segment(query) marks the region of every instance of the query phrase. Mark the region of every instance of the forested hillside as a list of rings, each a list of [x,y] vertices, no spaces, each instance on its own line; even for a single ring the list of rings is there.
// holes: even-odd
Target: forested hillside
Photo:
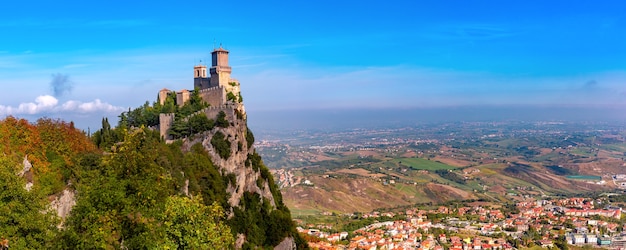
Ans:
[[[233,121],[219,123],[220,117],[200,121],[201,125],[218,120],[217,125],[203,126],[202,130],[184,134],[184,138],[166,145],[156,129],[150,128],[154,123],[153,119],[142,119],[143,114],[154,118],[154,110],[164,108],[146,104],[139,108],[122,114],[120,122],[114,129],[105,118],[102,129],[90,135],[76,129],[71,123],[43,118],[34,123],[10,117],[0,121],[0,163],[0,235],[13,249],[213,249],[273,247],[288,239],[300,248],[306,248],[306,244],[297,233],[289,212],[267,168],[252,148],[253,136],[246,126],[242,137],[228,135],[227,128]],[[75,203],[66,219],[58,215],[49,204],[67,192],[75,195]],[[222,163],[230,156],[214,153],[220,151],[239,154],[246,151],[245,164],[229,168],[229,172],[214,163],[216,154]],[[244,178],[238,171],[259,175],[252,187],[239,179]],[[232,195],[239,191],[243,194],[233,207]],[[181,107],[182,112],[190,114],[194,107]],[[179,106],[168,106],[172,111],[179,112]],[[272,194],[264,195],[261,190],[270,190]],[[29,163],[33,167],[24,172]],[[198,108],[204,107],[192,102]]]

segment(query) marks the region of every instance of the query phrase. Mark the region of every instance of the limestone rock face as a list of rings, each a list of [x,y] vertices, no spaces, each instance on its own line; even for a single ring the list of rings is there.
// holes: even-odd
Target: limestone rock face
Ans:
[[[261,197],[266,198],[270,201],[273,207],[276,207],[275,201],[270,189],[267,181],[263,180],[264,185],[261,189],[257,185],[257,181],[261,176],[260,172],[250,167],[246,167],[245,163],[248,156],[254,152],[254,147],[247,148],[246,134],[248,130],[245,117],[238,117],[236,113],[242,111],[242,106],[226,106],[223,111],[227,115],[226,119],[230,122],[229,126],[225,128],[217,127],[212,130],[192,137],[184,141],[183,146],[183,150],[190,150],[191,146],[197,143],[201,143],[211,157],[214,164],[225,174],[233,173],[236,177],[236,184],[230,183],[226,191],[231,194],[229,201],[230,206],[234,207],[239,206],[240,200],[245,191],[259,194]],[[230,149],[231,155],[226,159],[221,158],[211,143],[211,140],[217,132],[222,132],[230,143]],[[215,110],[208,110],[206,114],[208,118],[214,119]]]
[[[297,247],[293,238],[291,237],[286,237],[281,243],[275,247],[273,248],[276,250],[289,250],[296,249],[296,247]]]
[[[28,161],[28,157],[26,156],[24,156],[23,164],[23,168],[22,171],[17,175],[21,177],[22,176],[26,173],[28,173],[32,167],[32,164]]]
[[[275,210],[278,207],[275,198],[272,193],[268,180],[264,179],[259,169],[255,170],[251,165],[246,166],[246,162],[250,155],[254,154],[255,150],[253,146],[248,147],[247,135],[248,129],[243,104],[233,104],[217,107],[210,107],[201,111],[210,119],[216,119],[216,115],[220,112],[224,112],[229,123],[228,127],[216,127],[210,131],[197,134],[183,140],[182,151],[190,151],[193,145],[200,143],[207,152],[211,158],[213,163],[223,175],[235,174],[235,182],[229,182],[226,190],[230,195],[228,202],[231,208],[230,212],[227,217],[232,218],[234,215],[232,208],[239,207],[245,192],[260,194],[260,199],[267,199]],[[218,132],[223,134],[225,138],[230,144],[230,156],[225,159],[220,156],[218,151],[214,147],[211,142],[212,139]],[[293,237],[287,237],[278,245],[274,248],[282,250],[296,249],[296,244]],[[240,233],[236,236],[235,248],[240,250],[246,241],[246,236]]]
[[[50,207],[56,211],[59,217],[64,219],[68,216],[72,209],[75,204],[76,206],[75,191],[69,190],[70,189],[65,189],[61,195],[56,197],[55,198],[50,204]]]
[[[23,164],[23,168],[18,174],[18,176],[23,177],[26,179],[26,183],[24,188],[28,191],[32,190],[33,184],[33,174],[31,170],[32,169],[32,165],[29,161],[27,155],[24,156]]]

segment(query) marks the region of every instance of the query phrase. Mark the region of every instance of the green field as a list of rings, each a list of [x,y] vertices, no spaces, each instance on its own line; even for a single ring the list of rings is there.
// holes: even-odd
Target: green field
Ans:
[[[583,148],[576,148],[571,150],[570,153],[582,156],[590,157],[594,156],[594,153],[591,153],[589,148],[585,148],[587,147]]]
[[[322,211],[315,209],[299,209],[292,207],[290,209],[291,213],[294,218],[298,218],[304,216],[319,216]]]
[[[626,152],[626,144],[605,144],[607,145],[602,145],[601,147],[609,150],[621,152]]]
[[[602,178],[601,176],[585,175],[571,175],[566,177],[569,179],[582,180],[602,180]]]
[[[425,159],[421,158],[398,158],[393,160],[396,161],[401,162],[402,165],[408,166],[416,170],[426,170],[433,171],[443,169],[456,169],[456,167],[445,164],[438,162]]]

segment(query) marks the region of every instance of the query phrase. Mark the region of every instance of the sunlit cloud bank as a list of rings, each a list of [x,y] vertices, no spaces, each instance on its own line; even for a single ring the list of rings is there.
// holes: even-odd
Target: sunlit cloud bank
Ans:
[[[85,102],[73,100],[65,101],[64,103],[60,103],[58,99],[50,95],[40,95],[32,102],[21,103],[17,106],[10,106],[0,105],[0,115],[36,115],[60,113],[76,113],[80,114],[97,113],[119,113],[125,109],[122,107],[115,106],[97,99],[90,102]]]

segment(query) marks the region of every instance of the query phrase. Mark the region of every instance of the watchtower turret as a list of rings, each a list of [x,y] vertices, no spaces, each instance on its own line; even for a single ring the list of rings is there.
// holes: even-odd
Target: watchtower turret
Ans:
[[[224,49],[220,46],[220,48],[216,49],[212,52],[212,66],[210,69],[210,86],[213,87],[221,86],[225,86],[229,83],[230,79],[230,75],[232,71],[231,67],[228,64],[228,51]]]
[[[194,67],[194,88],[202,89],[209,88],[210,84],[209,79],[207,75],[207,70],[206,65],[199,64],[195,66]]]

